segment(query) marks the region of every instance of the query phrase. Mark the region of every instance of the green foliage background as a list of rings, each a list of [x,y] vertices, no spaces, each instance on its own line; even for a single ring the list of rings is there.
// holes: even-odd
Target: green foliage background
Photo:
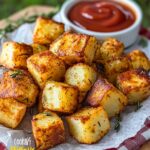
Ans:
[[[11,14],[28,6],[33,5],[48,5],[57,6],[61,6],[62,4],[65,0],[0,0],[0,19],[5,18],[9,16]],[[150,27],[150,0],[133,0],[135,1],[140,5],[143,11],[144,15],[143,21],[143,25],[146,27]]]

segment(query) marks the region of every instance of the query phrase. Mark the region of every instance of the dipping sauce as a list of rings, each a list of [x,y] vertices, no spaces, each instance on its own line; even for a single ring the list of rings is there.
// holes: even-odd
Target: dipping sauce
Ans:
[[[100,32],[113,32],[122,30],[127,28],[131,26],[135,21],[136,17],[132,9],[125,5],[121,3],[111,0],[92,0],[90,1],[86,1],[80,2],[73,6],[70,10],[68,14],[68,18],[76,25],[82,28],[93,31]]]

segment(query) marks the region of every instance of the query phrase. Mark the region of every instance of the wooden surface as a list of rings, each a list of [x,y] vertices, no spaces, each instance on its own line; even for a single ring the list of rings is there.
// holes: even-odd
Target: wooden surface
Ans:
[[[47,6],[37,6],[39,5],[35,6],[28,7],[16,13],[11,16],[7,19],[6,20],[4,19],[0,21],[0,28],[4,28],[7,24],[8,23],[7,21],[8,19],[11,20],[16,20],[22,17],[23,17],[27,16],[25,17],[31,16],[37,14],[49,13],[50,12],[55,10],[54,8]],[[150,150],[150,141],[146,143],[141,147],[141,149],[139,150]]]

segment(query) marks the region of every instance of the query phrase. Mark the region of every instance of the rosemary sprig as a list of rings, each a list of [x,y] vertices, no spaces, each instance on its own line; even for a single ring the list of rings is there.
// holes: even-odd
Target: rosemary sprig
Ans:
[[[139,110],[142,106],[139,100],[136,105],[136,107],[135,112]]]
[[[48,13],[49,14],[34,15],[27,18],[23,18],[16,20],[18,21],[13,21],[6,26],[5,28],[1,29],[0,30],[0,39],[5,38],[3,37],[7,37],[6,34],[12,32],[17,29],[17,28],[25,23],[31,23],[35,22],[38,17],[51,18],[59,11],[59,8],[56,8],[56,11]],[[10,23],[10,20],[9,21]]]
[[[10,76],[11,78],[15,78],[19,75],[22,75],[22,71],[21,70],[17,70],[13,72]]]

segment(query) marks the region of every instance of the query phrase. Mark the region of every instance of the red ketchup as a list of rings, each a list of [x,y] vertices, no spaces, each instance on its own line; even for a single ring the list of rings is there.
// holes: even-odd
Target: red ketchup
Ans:
[[[100,32],[113,32],[122,30],[127,28],[131,26],[135,21],[136,17],[132,9],[125,5],[120,2],[118,2],[111,0],[95,0],[91,1],[86,1],[80,2],[73,6],[70,10],[68,14],[68,18],[76,25],[82,28],[93,31]]]

